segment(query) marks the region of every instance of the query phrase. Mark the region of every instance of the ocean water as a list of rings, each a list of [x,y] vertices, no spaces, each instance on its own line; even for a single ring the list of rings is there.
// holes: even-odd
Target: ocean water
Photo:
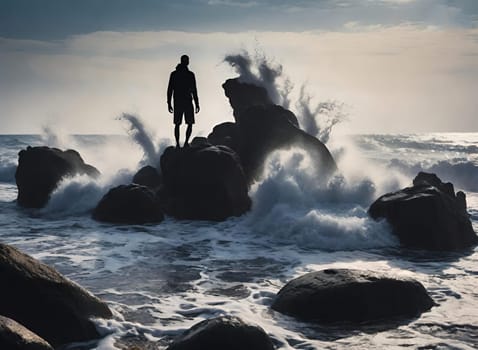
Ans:
[[[254,208],[245,215],[219,223],[180,221],[169,218],[157,225],[112,225],[95,222],[89,215],[101,196],[112,186],[129,182],[141,163],[150,162],[164,145],[156,142],[157,152],[146,152],[126,136],[74,136],[0,135],[0,241],[12,245],[52,266],[106,301],[114,313],[114,319],[96,321],[105,338],[89,344],[72,344],[70,349],[120,349],[122,345],[134,343],[148,349],[164,349],[175,336],[201,320],[225,314],[233,314],[264,328],[279,349],[478,349],[478,249],[455,253],[431,253],[400,248],[386,223],[373,221],[367,217],[368,206],[381,194],[407,186],[419,170],[435,172],[445,181],[450,181],[467,194],[468,208],[474,227],[478,230],[478,133],[443,134],[359,135],[330,139],[329,146],[338,162],[342,174],[328,181],[321,179],[307,155],[299,150],[276,152],[269,157],[265,174],[250,190]],[[304,273],[331,267],[366,269],[413,277],[423,284],[438,305],[414,320],[386,321],[379,324],[319,326],[297,321],[269,309],[275,294],[287,281]],[[82,177],[64,180],[44,209],[28,210],[17,207],[15,200],[17,193],[14,176],[18,152],[25,147],[44,144],[77,149],[88,163],[96,166],[104,174],[96,181]]]

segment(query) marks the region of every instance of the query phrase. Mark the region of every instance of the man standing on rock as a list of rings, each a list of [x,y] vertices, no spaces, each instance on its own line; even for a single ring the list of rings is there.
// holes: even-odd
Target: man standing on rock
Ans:
[[[199,113],[200,110],[195,77],[194,73],[188,70],[189,58],[186,54],[181,57],[181,63],[176,66],[176,70],[171,73],[167,91],[168,112],[173,113],[174,111],[174,116],[176,147],[179,148],[180,124],[181,126],[183,115],[187,125],[186,136],[184,147],[189,147],[189,141],[192,131],[192,125],[195,123],[194,112],[192,101],[194,98],[195,108],[195,113]],[[172,96],[174,99],[174,109],[171,103]]]

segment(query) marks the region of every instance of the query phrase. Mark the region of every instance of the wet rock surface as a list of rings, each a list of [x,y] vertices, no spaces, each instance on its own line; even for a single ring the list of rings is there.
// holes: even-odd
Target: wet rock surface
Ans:
[[[21,206],[31,208],[40,208],[46,205],[52,192],[63,178],[78,175],[87,175],[93,177],[98,177],[101,173],[94,167],[85,163],[78,152],[74,150],[69,150],[63,151],[59,149],[46,147],[42,147],[27,147],[27,149],[19,152],[18,166],[16,170],[15,177],[18,189],[17,203]]]
[[[413,186],[391,193],[386,194],[377,199],[369,208],[369,215],[375,219],[385,218],[391,225],[394,234],[398,236],[402,245],[409,247],[430,250],[447,251],[460,250],[468,248],[478,244],[478,238],[473,229],[466,207],[466,195],[460,191],[455,194],[454,187],[452,183],[444,183],[434,174],[420,172],[413,181]]]
[[[0,349],[9,350],[53,350],[50,344],[40,337],[12,319],[6,317],[0,316]]]
[[[384,275],[369,271],[342,269],[328,269],[306,274],[290,281],[281,289],[272,305],[272,309],[305,321],[327,324],[329,323],[346,322],[356,323],[404,317],[415,317],[428,310],[435,304],[421,284],[414,280]]]
[[[195,350],[199,349],[218,350],[242,350],[246,349],[251,350],[273,350],[274,346],[269,337],[260,327],[246,323],[237,317],[231,316],[222,316],[216,318],[205,320],[195,325],[178,337],[167,349],[170,350]]]
[[[93,212],[93,218],[99,221],[123,224],[136,224],[157,223],[162,221],[164,217],[159,200],[155,193],[147,187],[135,184],[121,185],[110,190],[100,201]]]
[[[160,194],[164,209],[166,213],[178,219],[207,220],[221,221],[231,216],[237,216],[241,215],[250,209],[251,201],[248,195],[248,188],[244,173],[239,160],[235,152],[226,146],[211,146],[207,144],[203,144],[197,147],[192,147],[178,149],[173,147],[167,148],[161,158],[161,171],[163,175],[164,187]]]
[[[61,275],[55,269],[44,264],[8,245],[0,243],[0,275],[2,279],[2,286],[0,290],[0,314],[13,319],[37,334],[55,347],[64,344],[100,338],[94,323],[89,319],[93,317],[110,318],[112,314],[107,305],[80,286]]]

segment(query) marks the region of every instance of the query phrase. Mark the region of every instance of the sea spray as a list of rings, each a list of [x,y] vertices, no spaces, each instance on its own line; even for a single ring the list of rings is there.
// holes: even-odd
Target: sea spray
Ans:
[[[285,108],[290,109],[292,103],[291,96],[294,86],[289,78],[284,72],[282,65],[274,62],[258,49],[253,56],[244,49],[241,53],[225,55],[224,61],[234,68],[239,77],[239,81],[253,84],[265,88],[272,102]],[[307,90],[307,84],[305,83],[301,86],[295,106],[300,126],[307,132],[324,143],[328,142],[334,126],[347,120],[348,115],[345,111],[345,105],[337,101],[325,101],[314,104],[312,96]]]
[[[144,123],[140,121],[139,117],[127,113],[123,113],[118,119],[129,123],[128,133],[132,138],[142,149],[144,153],[144,157],[143,162],[147,164],[155,164],[159,157],[158,154],[158,150],[154,144],[153,139],[150,133],[146,129]]]
[[[305,84],[303,84],[300,90],[298,101],[296,103],[298,114],[299,123],[304,130],[311,135],[317,137],[321,142],[328,143],[334,126],[347,120],[347,115],[344,104],[336,101],[331,101],[321,102],[314,105],[311,94],[307,92],[307,88]]]
[[[41,139],[42,137],[43,144],[49,147],[53,147],[63,149],[68,148],[72,148],[71,144],[73,139],[69,136],[58,127],[54,127],[50,125],[44,125],[42,128]]]
[[[134,175],[134,171],[126,169],[119,169],[114,176],[108,177],[103,177],[97,180],[91,178],[87,176],[79,176],[64,179],[58,186],[52,194],[50,199],[45,207],[40,211],[45,215],[56,217],[87,214],[92,211],[106,192],[110,189],[117,186],[130,183]]]
[[[283,73],[283,67],[279,64],[275,64],[263,54],[256,50],[256,53],[252,58],[248,52],[244,50],[240,53],[236,54],[230,54],[225,56],[224,61],[234,68],[239,76],[240,81],[263,87],[267,90],[269,96],[274,103],[282,106],[288,109],[290,104],[289,96],[292,89],[292,85],[290,81]]]
[[[253,231],[272,236],[277,239],[295,243],[303,247],[311,247],[323,250],[344,250],[388,246],[396,244],[396,240],[391,234],[386,223],[382,222],[377,223],[368,217],[367,208],[376,196],[375,185],[368,177],[350,183],[343,175],[337,175],[330,179],[321,179],[306,152],[299,150],[274,152],[268,159],[264,178],[253,186],[251,193],[253,204],[252,212],[246,216],[244,221]]]
[[[112,168],[102,162],[103,167],[109,170],[107,174],[103,174],[99,180],[95,180],[84,176],[79,176],[64,179],[53,193],[47,205],[41,212],[47,215],[54,216],[77,215],[87,213],[94,209],[94,208],[102,197],[108,190],[119,185],[131,183],[133,177],[136,171],[141,167],[145,165],[149,165],[158,166],[160,157],[164,149],[170,142],[169,140],[162,140],[157,143],[147,129],[140,117],[125,113],[117,119],[128,122],[129,126],[129,135],[136,144],[139,145],[143,153],[143,158],[140,160],[136,159],[133,166],[130,160],[126,160],[125,164],[119,164],[120,168]],[[123,159],[127,152],[122,151],[119,158],[117,153],[120,148],[115,146],[115,142],[113,144],[116,154],[113,159]],[[106,144],[101,147],[108,147]]]
[[[9,159],[4,159],[0,156],[0,183],[15,183],[15,173],[17,165],[17,164],[13,162]]]

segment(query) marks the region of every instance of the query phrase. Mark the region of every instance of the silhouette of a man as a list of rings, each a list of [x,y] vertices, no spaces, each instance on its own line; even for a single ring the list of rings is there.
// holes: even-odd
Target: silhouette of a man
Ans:
[[[195,107],[195,114],[200,110],[195,77],[194,73],[188,70],[189,58],[186,54],[181,57],[181,63],[176,66],[176,70],[171,73],[167,91],[168,112],[173,113],[174,111],[174,116],[176,147],[179,148],[180,128],[184,114],[185,123],[187,124],[186,137],[184,147],[189,147],[189,141],[192,131],[192,126],[195,122],[192,99],[194,99]],[[174,100],[174,109],[171,103],[172,97]]]

